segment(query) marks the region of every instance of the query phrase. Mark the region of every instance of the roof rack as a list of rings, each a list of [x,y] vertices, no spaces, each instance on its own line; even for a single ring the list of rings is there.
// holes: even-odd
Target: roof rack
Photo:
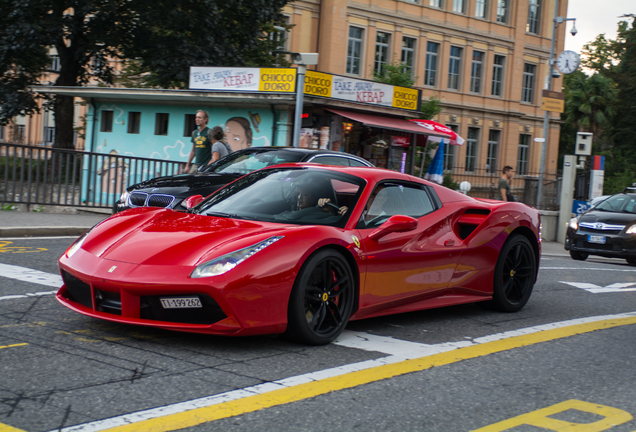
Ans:
[[[632,185],[624,188],[623,193],[628,193],[628,192],[632,193],[636,192],[636,183],[632,183]]]

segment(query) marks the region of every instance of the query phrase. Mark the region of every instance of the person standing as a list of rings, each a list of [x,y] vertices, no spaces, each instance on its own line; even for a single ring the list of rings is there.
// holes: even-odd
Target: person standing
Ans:
[[[189,155],[188,160],[184,169],[184,173],[195,174],[200,166],[205,165],[210,161],[212,156],[211,152],[212,148],[212,143],[210,135],[210,130],[207,126],[209,120],[209,116],[207,112],[202,110],[197,110],[195,117],[195,123],[197,127],[192,134],[192,138],[193,148]]]
[[[216,126],[212,128],[210,135],[212,140],[212,155],[210,161],[210,163],[214,162],[221,158],[226,156],[232,153],[232,149],[224,140],[225,134],[223,130],[220,126]]]
[[[509,181],[514,177],[513,168],[510,166],[505,166],[502,170],[503,174],[498,183],[498,189],[500,193],[500,199],[503,201],[515,201],[514,197],[510,192],[510,186]]]

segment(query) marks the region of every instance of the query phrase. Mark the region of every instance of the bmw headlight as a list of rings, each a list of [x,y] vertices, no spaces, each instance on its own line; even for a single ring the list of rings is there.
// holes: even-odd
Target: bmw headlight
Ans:
[[[80,236],[71,247],[68,248],[65,254],[67,258],[71,258],[81,247],[87,237],[87,236],[90,231],[87,231],[87,232]]]
[[[636,225],[632,225],[626,230],[626,234],[636,234]]]
[[[577,230],[578,228],[578,218],[572,218],[571,220],[570,218],[569,225],[568,223],[570,229]]]
[[[130,198],[130,194],[126,189],[120,196],[119,201],[122,203],[126,204],[128,200],[129,196]]]
[[[253,245],[230,253],[201,264],[191,273],[190,277],[195,278],[209,277],[223,274],[229,271],[248,258],[284,237],[285,236],[274,236]]]

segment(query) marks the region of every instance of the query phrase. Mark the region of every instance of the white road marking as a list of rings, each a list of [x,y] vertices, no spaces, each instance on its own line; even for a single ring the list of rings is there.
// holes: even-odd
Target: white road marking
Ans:
[[[215,405],[302,384],[394,363],[398,363],[408,359],[419,358],[453,350],[462,347],[482,344],[544,331],[611,319],[627,318],[636,316],[636,311],[620,314],[582,318],[547,324],[494,334],[465,341],[444,343],[431,345],[398,340],[391,337],[378,336],[360,332],[346,331],[333,343],[341,346],[377,352],[391,353],[391,355],[377,359],[354,363],[311,373],[291,377],[276,381],[183,402],[96,421],[55,430],[49,432],[97,432],[142,421]]]
[[[584,268],[580,268],[576,267],[572,268],[568,267],[540,267],[540,270],[569,270],[582,271],[587,270],[600,271],[623,272],[636,272],[636,268],[630,269],[605,268],[598,268],[594,267]]]
[[[63,285],[62,276],[18,266],[4,264],[0,264],[0,277],[4,277],[37,284],[59,288]],[[37,292],[17,295],[0,296],[0,301],[42,296],[54,294],[58,291],[57,290],[53,291]]]
[[[598,286],[597,285],[585,282],[576,282],[560,281],[560,283],[564,283],[587,291],[591,293],[602,293],[621,292],[625,292],[636,291],[636,288],[629,288],[636,285],[636,282],[630,283],[614,283],[604,287]]]

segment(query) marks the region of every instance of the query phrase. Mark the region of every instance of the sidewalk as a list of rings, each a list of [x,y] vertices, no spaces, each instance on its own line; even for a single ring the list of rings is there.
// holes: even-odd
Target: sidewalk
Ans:
[[[0,237],[49,236],[63,236],[70,235],[79,236],[96,224],[109,217],[111,213],[96,213],[84,212],[75,214],[69,213],[45,213],[14,211],[0,211]],[[549,256],[570,256],[561,243],[542,241],[542,255]]]
[[[0,238],[5,237],[42,236],[68,236],[66,235],[78,236],[106,218],[110,216],[110,212],[106,213],[81,212],[79,213],[56,213],[13,211],[0,211]]]

